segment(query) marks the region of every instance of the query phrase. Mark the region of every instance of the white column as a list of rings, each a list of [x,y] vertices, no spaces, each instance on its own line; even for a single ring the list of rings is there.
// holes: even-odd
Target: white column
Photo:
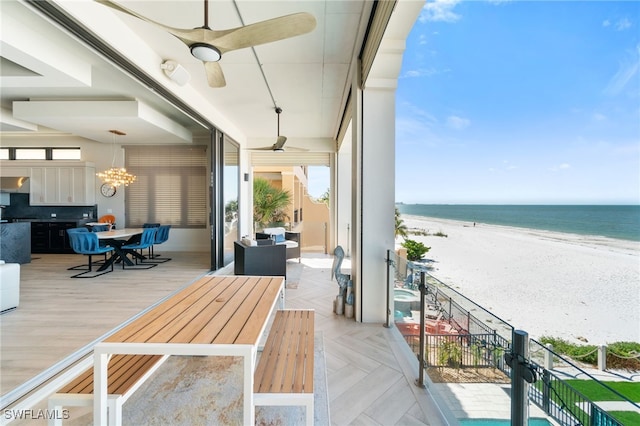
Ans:
[[[424,1],[399,0],[396,4],[366,81],[361,85],[361,77],[355,73],[352,85],[353,106],[352,123],[352,257],[352,277],[354,284],[356,321],[385,323],[387,311],[387,298],[392,296],[392,289],[388,289],[386,279],[387,274],[386,259],[387,250],[394,250],[395,206],[395,93],[407,36],[424,5]]]
[[[395,81],[387,86],[369,86],[363,91],[362,112],[361,183],[360,192],[362,231],[361,238],[361,259],[362,322],[384,322],[386,310],[387,270],[385,261],[387,250],[394,250],[395,167]]]
[[[337,245],[341,245],[346,253],[346,257],[351,257],[351,233],[352,223],[351,210],[352,206],[351,201],[351,185],[353,181],[352,169],[351,132],[347,132],[345,139],[342,143],[341,150],[337,153],[333,168],[334,172],[332,176],[333,180],[332,187],[337,189],[335,196],[331,203],[333,216],[335,225],[334,233],[335,243],[331,249]]]

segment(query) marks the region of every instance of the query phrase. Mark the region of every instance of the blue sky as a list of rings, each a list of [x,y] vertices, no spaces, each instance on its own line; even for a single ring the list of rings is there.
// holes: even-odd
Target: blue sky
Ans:
[[[396,200],[407,203],[566,204],[640,204],[640,1],[433,1],[429,0],[409,37],[397,90],[396,119]]]

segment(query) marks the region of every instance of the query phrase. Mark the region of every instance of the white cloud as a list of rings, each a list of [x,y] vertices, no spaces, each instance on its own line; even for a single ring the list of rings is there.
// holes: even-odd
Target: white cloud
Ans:
[[[461,118],[463,117],[453,116],[449,116],[447,119],[447,126],[454,129],[459,130],[461,130],[467,128],[471,123],[469,119]]]
[[[610,80],[607,86],[604,90],[605,94],[613,96],[619,94],[625,87],[629,81],[630,81],[637,75],[640,68],[640,45],[637,45],[634,51],[630,51],[625,59],[621,61],[619,68],[615,75]]]
[[[599,122],[605,121],[607,120],[607,116],[601,113],[596,112],[594,113],[593,113],[592,117],[594,121]]]
[[[550,170],[555,172],[557,171],[566,170],[571,168],[571,165],[567,163],[561,163],[561,164],[554,166],[551,167]]]
[[[399,145],[408,145],[417,146],[421,145],[434,146],[439,142],[439,138],[435,136],[431,128],[438,122],[433,116],[426,111],[415,106],[409,103],[403,103],[399,106],[401,109],[396,116],[396,140]]]
[[[612,24],[611,23],[608,19],[604,21],[603,20],[602,26],[604,27],[608,27]]]
[[[402,78],[414,78],[426,76],[431,76],[443,73],[449,70],[439,71],[433,68],[424,69],[426,68],[421,68],[419,69],[409,70],[399,77]]]
[[[457,22],[460,18],[460,16],[452,11],[460,0],[436,0],[434,1],[428,1],[423,8],[420,16],[419,21],[423,23],[429,21]]]
[[[625,17],[616,22],[615,27],[616,31],[623,31],[631,27],[632,25],[631,21],[627,18]]]

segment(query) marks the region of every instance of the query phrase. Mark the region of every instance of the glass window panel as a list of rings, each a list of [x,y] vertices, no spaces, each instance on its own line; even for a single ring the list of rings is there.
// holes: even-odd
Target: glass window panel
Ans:
[[[239,239],[238,216],[239,176],[239,149],[237,145],[225,136],[224,143],[224,157],[223,180],[224,186],[223,190],[224,204],[224,266],[232,261],[234,257],[233,246],[233,242]]]
[[[46,160],[46,148],[16,148],[15,153],[16,151],[16,160]]]
[[[58,148],[52,148],[52,160],[81,160],[81,150],[78,148],[66,148],[62,149]]]
[[[0,159],[4,160],[8,160],[9,158],[9,149],[5,148],[0,148]]]

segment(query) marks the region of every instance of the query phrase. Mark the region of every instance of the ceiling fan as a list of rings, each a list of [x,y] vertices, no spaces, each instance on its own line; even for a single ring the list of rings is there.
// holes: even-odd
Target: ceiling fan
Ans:
[[[314,16],[304,12],[287,15],[228,30],[211,30],[208,25],[208,0],[204,0],[204,26],[192,29],[179,29],[163,25],[109,0],[95,0],[99,3],[147,22],[159,27],[176,37],[188,46],[192,55],[204,63],[206,73],[209,86],[216,88],[224,87],[226,83],[219,61],[224,53],[235,50],[286,39],[307,33],[313,30],[317,24]]]
[[[263,151],[284,152],[284,146],[288,138],[280,135],[280,113],[282,113],[282,108],[276,106],[275,111],[277,115],[277,139],[275,143],[271,146],[252,149],[258,151]],[[289,147],[288,150],[307,151],[307,149],[293,147]]]

